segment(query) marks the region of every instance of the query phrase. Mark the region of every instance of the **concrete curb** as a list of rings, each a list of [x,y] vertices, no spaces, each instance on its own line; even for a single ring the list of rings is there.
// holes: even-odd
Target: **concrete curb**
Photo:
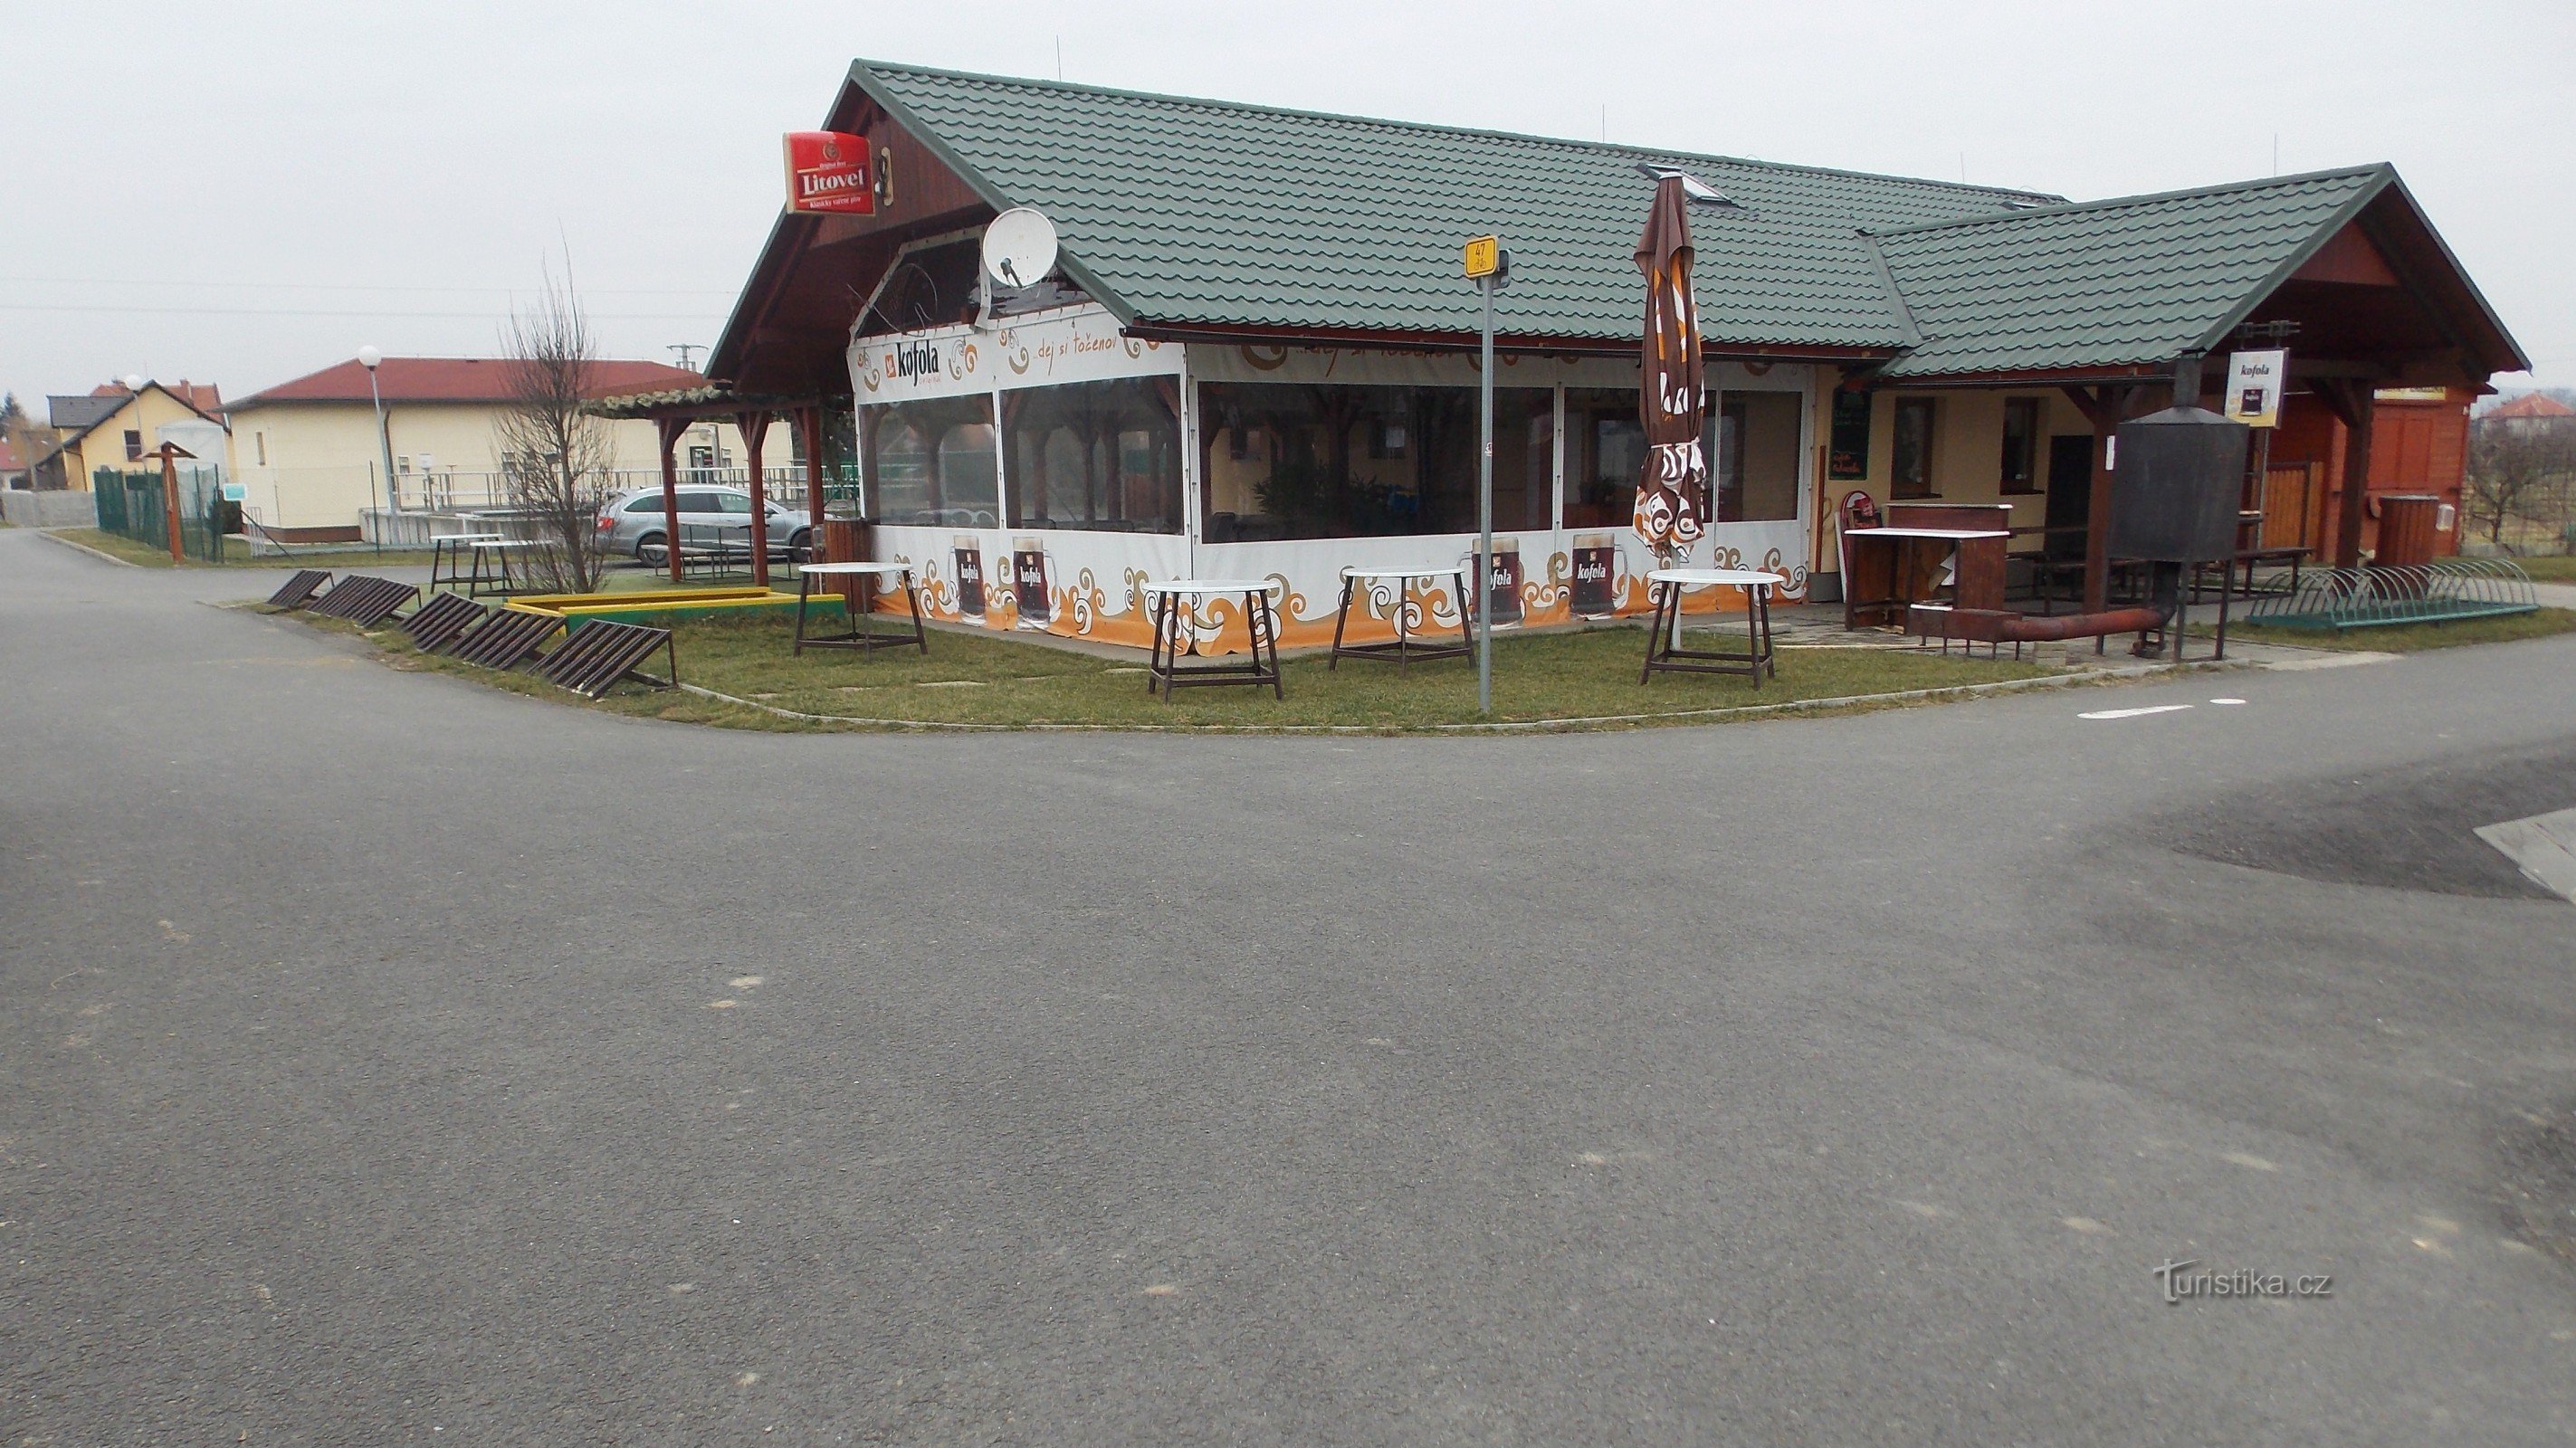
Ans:
[[[1712,723],[1771,716],[1950,701],[1999,694],[2141,680],[2161,675],[2251,669],[2250,662],[2201,660],[2177,664],[2140,664],[2068,675],[1712,709],[1530,721],[1448,724],[1404,728],[1358,725],[1265,725],[998,723],[906,720],[811,714],[744,699],[684,682],[677,686],[689,694],[796,721],[875,731],[971,733],[1026,732],[1274,735],[1500,735],[1578,732],[1685,722]]]
[[[142,566],[130,560],[118,557],[76,541],[61,536],[53,530],[37,529],[32,531],[60,545],[97,559],[119,566],[137,568]]]

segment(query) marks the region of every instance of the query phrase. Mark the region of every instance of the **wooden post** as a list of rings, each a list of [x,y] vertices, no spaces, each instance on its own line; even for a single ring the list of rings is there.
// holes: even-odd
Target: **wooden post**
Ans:
[[[812,546],[819,548],[823,543],[826,512],[822,451],[821,404],[813,404],[796,409],[796,422],[802,433]],[[859,561],[832,558],[828,561]]]
[[[675,585],[683,580],[675,456],[674,452],[677,441],[689,424],[686,418],[665,416],[656,419],[659,446],[664,510],[666,556],[669,576]]]
[[[165,440],[157,450],[160,458],[165,500],[165,513],[168,548],[174,565],[184,562],[180,512],[177,499],[174,457],[183,451]]]
[[[752,509],[751,536],[751,564],[754,586],[766,588],[770,581],[767,547],[768,540],[763,452],[763,440],[771,416],[764,410],[747,410],[736,414],[735,421],[744,441]]]
[[[2366,510],[2373,435],[2374,389],[2369,379],[2318,378],[2315,384],[2318,394],[2347,430],[2332,566],[2345,570],[2360,567],[2362,525]]]
[[[2094,435],[2088,506],[2085,557],[2084,611],[2101,612],[2106,608],[2109,571],[2107,540],[2113,480],[2112,443],[2134,390],[2134,385],[2107,384],[2091,388],[2068,386],[2061,389],[2090,422]]]

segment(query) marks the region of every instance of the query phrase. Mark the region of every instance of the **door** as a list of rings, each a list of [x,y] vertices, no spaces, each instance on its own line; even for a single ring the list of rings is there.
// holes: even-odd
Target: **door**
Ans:
[[[2053,435],[2050,440],[2044,522],[2051,532],[2044,536],[2043,552],[2052,559],[2081,559],[2085,553],[2084,535],[2079,531],[2088,525],[2094,439],[2091,434]]]
[[[2323,491],[2316,486],[2320,465],[2312,463],[2275,464],[2267,469],[2261,503],[2264,516],[2259,535],[2262,548],[2314,547],[2313,519],[2320,509]]]

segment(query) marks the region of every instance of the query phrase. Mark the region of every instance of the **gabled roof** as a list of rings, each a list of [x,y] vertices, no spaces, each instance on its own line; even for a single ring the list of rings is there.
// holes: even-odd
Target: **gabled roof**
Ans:
[[[86,397],[48,396],[49,414],[56,428],[64,430],[39,461],[48,461],[84,438],[141,395],[118,384],[103,384]],[[216,426],[228,426],[224,420],[199,407],[193,398],[198,396],[215,397],[219,390],[212,384],[164,384],[157,381],[145,381],[143,391],[158,391]],[[86,416],[87,420],[73,425],[62,420],[68,416]]]
[[[1710,184],[1731,204],[1694,207],[1695,287],[1703,333],[1714,352],[1852,359],[1903,382],[2140,376],[2186,353],[2222,350],[2240,324],[2294,323],[2303,355],[2393,375],[2475,380],[2529,363],[2393,172],[2384,164],[2080,204],[2037,193],[1604,144],[1379,120],[858,61],[826,124],[867,131],[906,160],[890,215],[862,218],[782,216],[712,356],[710,374],[774,391],[829,389],[849,327],[904,245],[969,234],[998,209],[1033,205],[1057,224],[1066,278],[1144,335],[1453,347],[1473,344],[1477,293],[1459,277],[1459,242],[1490,230],[1513,252],[1513,281],[1498,295],[1496,324],[1507,346],[1619,352],[1635,348],[1644,291],[1631,257],[1651,192],[1639,166],[1679,168]]]
[[[1990,215],[2049,198],[2033,193],[1622,146],[1370,119],[860,61],[849,78],[995,206],[1035,205],[1058,225],[1070,275],[1129,325],[1461,333],[1477,327],[1476,291],[1459,276],[1459,243],[1484,231],[1502,235],[1515,260],[1516,278],[1497,297],[1497,328],[1520,338],[1633,339],[1640,325],[1643,289],[1631,256],[1652,189],[1638,164],[1683,167],[1738,204],[1693,209],[1702,328],[1715,343],[1888,349],[1907,341],[1873,258],[1855,230]]]
[[[510,400],[509,376],[515,363],[508,359],[384,357],[374,381],[386,403],[500,403]],[[268,405],[290,402],[370,403],[374,400],[367,369],[354,358],[235,401],[225,410],[235,414]],[[590,395],[599,398],[698,385],[704,380],[698,373],[654,361],[603,359],[592,364]]]
[[[2541,392],[2530,392],[2515,397],[2486,413],[2483,419],[2556,419],[2576,417],[2576,409]]]
[[[2359,256],[2334,268],[2339,277],[2360,266],[2395,287],[2400,281],[2369,241],[2347,229],[2366,218],[2392,254],[2411,254],[2429,306],[2441,306],[2462,350],[2494,370],[2516,370],[2528,363],[2385,164],[2030,210],[2015,214],[1887,230],[1874,238],[1923,340],[1880,373],[1893,379],[1999,372],[2074,371],[2163,364],[2184,353],[2222,350],[2231,332],[2318,259]]]
[[[220,388],[217,384],[195,384],[184,380],[174,384],[165,384],[165,390],[201,414],[211,418],[223,409]]]
[[[1881,373],[1889,377],[2154,364],[2208,345],[2211,328],[2270,289],[2264,284],[2324,237],[2390,174],[2382,166],[2039,209],[2005,217],[1883,231],[1875,240],[1924,340]]]
[[[49,395],[48,400],[48,424],[58,429],[87,430],[121,407],[129,394],[120,389],[110,391],[102,390],[88,395]]]

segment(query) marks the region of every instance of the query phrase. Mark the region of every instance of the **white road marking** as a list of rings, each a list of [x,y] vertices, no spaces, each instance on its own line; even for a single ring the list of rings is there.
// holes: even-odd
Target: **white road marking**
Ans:
[[[2221,698],[2213,698],[2209,702],[2214,705],[2223,705],[2227,706],[2244,705],[2247,701],[2241,698],[2223,697]]]
[[[2088,720],[2115,720],[2187,710],[2195,706],[2186,704],[2161,705],[2086,712],[2079,714],[2080,718]]]
[[[2474,833],[2511,859],[2525,876],[2539,885],[2576,903],[2576,808],[2478,827]]]
[[[2401,657],[2395,653],[2372,651],[2349,652],[2320,654],[2312,657],[2280,660],[2264,663],[2259,667],[2271,671],[2310,671],[2391,662]]]

